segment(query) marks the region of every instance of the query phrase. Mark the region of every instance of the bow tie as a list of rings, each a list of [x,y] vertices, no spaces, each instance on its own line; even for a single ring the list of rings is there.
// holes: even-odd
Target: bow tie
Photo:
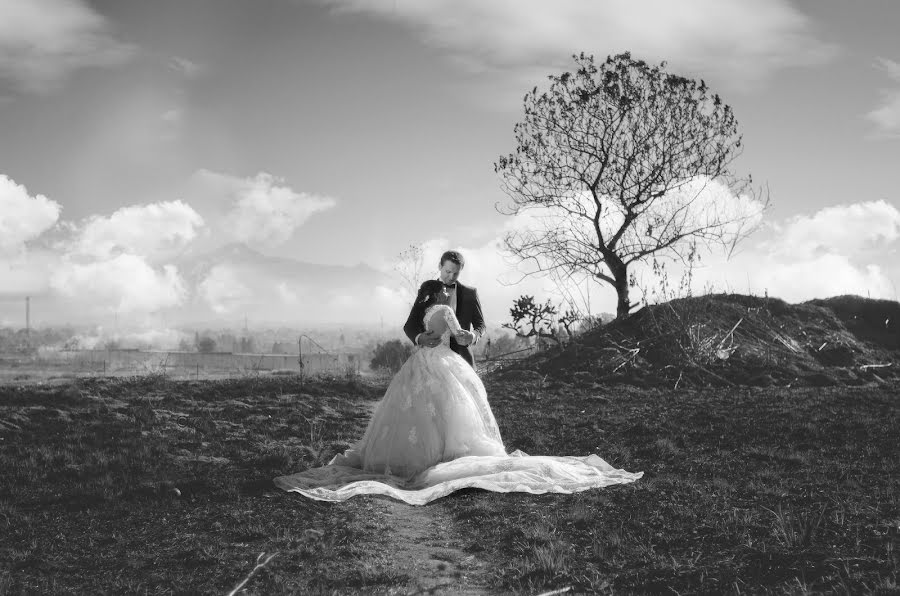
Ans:
[[[443,284],[443,287],[446,289],[455,289],[456,287],[456,283],[452,283],[454,284]]]

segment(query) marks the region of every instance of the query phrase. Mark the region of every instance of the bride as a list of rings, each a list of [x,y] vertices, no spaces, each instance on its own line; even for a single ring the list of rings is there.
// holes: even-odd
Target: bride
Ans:
[[[335,456],[327,466],[276,478],[274,482],[279,487],[317,500],[342,501],[360,494],[386,495],[415,505],[421,505],[463,488],[479,488],[497,492],[569,493],[637,480],[642,474],[616,469],[597,456],[530,456],[518,450],[507,454],[482,381],[466,360],[450,348],[450,336],[460,333],[460,325],[449,303],[449,296],[441,280],[433,280],[422,284],[416,303],[424,309],[424,328],[442,339],[435,347],[417,347],[392,380],[383,398],[376,408],[361,439],[343,454]]]

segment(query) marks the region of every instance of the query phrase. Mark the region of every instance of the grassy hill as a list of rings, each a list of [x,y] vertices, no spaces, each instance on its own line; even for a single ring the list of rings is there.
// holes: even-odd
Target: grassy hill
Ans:
[[[613,322],[585,333],[563,348],[552,349],[520,362],[516,369],[536,371],[540,375],[584,385],[619,382],[643,386],[702,386],[706,385],[797,386],[857,385],[900,377],[900,303],[849,296],[791,304],[775,298],[729,294],[722,294],[680,299],[643,308],[625,320]]]

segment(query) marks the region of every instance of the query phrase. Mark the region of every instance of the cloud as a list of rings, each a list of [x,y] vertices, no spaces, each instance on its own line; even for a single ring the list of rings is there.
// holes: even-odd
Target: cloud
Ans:
[[[794,302],[845,294],[855,294],[875,298],[896,299],[895,289],[882,263],[890,262],[889,254],[896,249],[900,235],[900,211],[884,201],[873,201],[824,208],[814,213],[795,216],[769,225],[765,237],[751,237],[735,257],[729,260],[721,253],[706,252],[693,271],[692,287],[694,294],[710,290],[768,295]],[[688,269],[674,262],[667,269],[670,286],[678,284]],[[647,290],[658,287],[659,283],[646,266],[635,269]]]
[[[855,294],[877,298],[892,298],[894,294],[890,281],[879,266],[870,264],[860,266],[853,263],[850,257],[837,254],[824,254],[809,259],[790,262],[779,261],[772,259],[758,260],[747,264],[749,271],[752,264],[752,281],[758,292],[762,290],[791,302],[795,302],[844,294]]]
[[[197,63],[185,58],[174,56],[169,60],[169,67],[179,73],[186,78],[190,79],[195,78],[203,72],[203,67]]]
[[[338,202],[330,197],[295,191],[284,184],[284,180],[262,171],[252,178],[241,178],[200,169],[194,176],[195,195],[214,212],[218,212],[215,224],[210,223],[217,233],[222,233],[232,240],[245,243],[252,246],[269,248],[285,243],[314,214],[334,207]]]
[[[77,237],[75,249],[82,254],[105,258],[119,252],[131,253],[146,256],[152,256],[182,248],[196,237],[198,229],[204,225],[203,219],[192,207],[181,201],[171,201],[120,208],[108,217],[96,216],[87,219],[82,225]]]
[[[790,219],[779,229],[780,235],[769,244],[773,253],[793,259],[811,259],[824,254],[852,255],[857,256],[873,250],[883,251],[886,246],[900,238],[900,210],[883,200],[825,207],[812,215],[799,215]]]
[[[3,0],[0,4],[0,79],[11,80],[24,90],[34,92],[47,91],[73,71],[83,67],[116,65],[126,60],[134,53],[134,47],[117,41],[111,36],[109,22],[82,0]]]
[[[149,265],[144,257],[131,254],[121,254],[108,259],[86,263],[67,260],[51,275],[50,284],[55,291],[89,310],[126,313],[152,312],[181,304],[187,294],[184,283],[174,265],[166,265],[159,271]]]
[[[241,282],[238,276],[231,268],[221,265],[212,268],[209,273],[200,283],[197,288],[199,296],[203,299],[216,314],[228,314],[252,302],[255,294],[250,288]]]
[[[877,58],[875,66],[880,70],[884,71],[893,82],[897,84],[893,88],[881,90],[882,97],[880,104],[874,109],[866,114],[866,118],[876,126],[876,136],[895,138],[900,137],[900,63],[886,58]]]
[[[692,287],[694,295],[708,291],[772,296],[791,302],[800,302],[816,298],[850,294],[886,299],[896,299],[894,288],[883,267],[873,263],[862,262],[852,256],[830,253],[792,259],[772,253],[757,245],[728,260],[719,255],[706,256],[693,272]],[[686,269],[675,263],[668,271],[670,284],[677,285]],[[658,282],[644,269],[645,289],[658,288]]]
[[[44,250],[37,251],[32,250],[14,255],[5,257],[0,254],[0,297],[14,297],[35,296],[45,294],[49,289],[49,280],[51,273],[59,261],[59,256]]]
[[[37,237],[57,223],[62,206],[42,195],[30,196],[26,188],[4,175],[0,175],[0,254],[7,252],[17,252],[23,250],[26,242]]]
[[[542,71],[568,64],[571,55],[582,51],[602,57],[628,50],[649,61],[668,61],[677,68],[721,77],[746,86],[783,67],[818,64],[832,57],[835,48],[817,39],[808,18],[785,0],[765,0],[749,3],[739,0],[698,0],[688,3],[659,0],[585,2],[581,0],[561,0],[551,3],[540,0],[420,0],[408,3],[391,0],[319,0],[336,11],[365,12],[409,26],[427,44],[447,50],[459,64],[475,72],[527,72],[531,80],[536,67]]]

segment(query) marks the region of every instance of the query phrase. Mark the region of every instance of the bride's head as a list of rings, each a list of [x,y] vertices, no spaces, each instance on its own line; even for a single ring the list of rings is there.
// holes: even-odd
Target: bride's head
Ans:
[[[421,285],[416,302],[423,305],[426,308],[436,304],[449,304],[449,294],[445,289],[443,283],[439,280],[428,280]]]

